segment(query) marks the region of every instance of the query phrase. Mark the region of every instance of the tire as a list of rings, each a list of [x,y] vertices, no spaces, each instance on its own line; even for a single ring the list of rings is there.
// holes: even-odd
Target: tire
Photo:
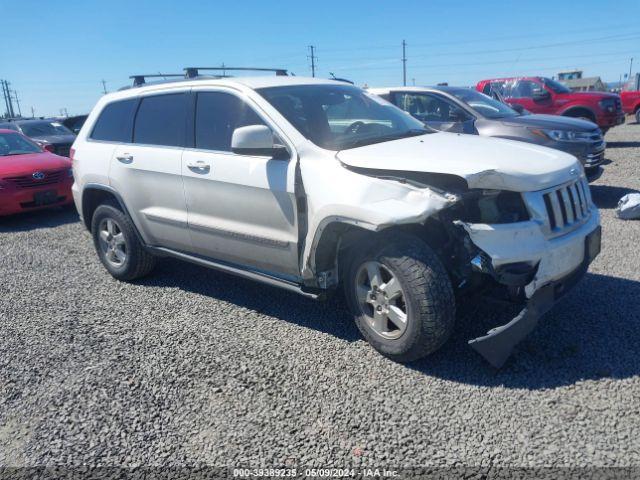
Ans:
[[[95,248],[102,263],[107,270],[114,278],[124,281],[131,281],[148,275],[153,269],[158,259],[146,251],[137,236],[134,225],[130,218],[115,205],[108,202],[97,207],[92,217],[91,230]]]
[[[635,111],[635,115],[636,123],[639,124],[640,124],[640,108]]]
[[[343,286],[348,305],[355,318],[356,325],[366,340],[381,354],[397,362],[409,362],[417,360],[436,351],[447,341],[451,334],[455,323],[455,299],[448,274],[434,251],[418,238],[404,234],[384,235],[369,249],[347,253],[353,259],[348,266]],[[378,281],[370,281],[376,276],[374,266],[379,266]],[[401,313],[405,314],[405,323],[395,321],[402,317]],[[399,298],[396,291],[399,284],[401,291]],[[367,300],[362,301],[368,288]],[[380,318],[387,313],[387,321]],[[378,283],[377,292],[374,284]]]

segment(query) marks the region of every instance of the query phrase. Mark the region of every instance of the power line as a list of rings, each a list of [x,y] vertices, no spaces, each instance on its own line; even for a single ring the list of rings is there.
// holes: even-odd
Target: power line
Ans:
[[[607,57],[626,55],[637,51],[618,52],[613,52],[598,54],[566,55],[552,57],[520,58],[517,61],[512,59],[488,62],[470,62],[458,63],[436,64],[412,64],[413,68],[453,67],[460,67],[480,65],[495,65],[516,63],[518,61],[522,62],[537,61],[558,60],[580,58]],[[346,70],[350,69],[367,70],[383,70],[397,68],[393,65],[379,65],[379,62],[371,63],[364,64],[349,65],[337,66],[332,66],[336,70]],[[394,59],[389,59],[390,62]]]

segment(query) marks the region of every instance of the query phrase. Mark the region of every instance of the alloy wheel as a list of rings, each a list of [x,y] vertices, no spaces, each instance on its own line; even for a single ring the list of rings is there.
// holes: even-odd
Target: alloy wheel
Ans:
[[[127,256],[127,247],[123,232],[119,224],[113,218],[105,218],[100,222],[99,229],[99,244],[106,260],[110,264],[115,267],[120,267],[125,263]]]
[[[405,294],[399,281],[387,267],[378,261],[370,261],[363,264],[358,270],[355,279],[356,298],[361,311],[371,329],[377,334],[386,339],[396,339],[402,336],[407,327],[407,309],[405,301]]]

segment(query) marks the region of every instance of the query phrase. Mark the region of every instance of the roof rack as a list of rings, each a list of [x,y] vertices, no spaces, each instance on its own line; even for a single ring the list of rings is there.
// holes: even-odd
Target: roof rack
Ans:
[[[184,74],[162,74],[158,74],[138,75],[133,75],[128,78],[133,79],[133,86],[135,87],[143,85],[147,83],[146,80],[148,78],[159,78],[176,77],[185,78]]]
[[[233,71],[252,71],[271,72],[275,72],[276,76],[287,76],[288,74],[286,69],[276,68],[264,68],[242,67],[230,67],[222,66],[220,67],[188,67],[184,68],[186,78],[194,78],[198,77],[200,70],[215,71],[223,71],[223,77],[227,76],[226,75],[226,71],[230,70]]]

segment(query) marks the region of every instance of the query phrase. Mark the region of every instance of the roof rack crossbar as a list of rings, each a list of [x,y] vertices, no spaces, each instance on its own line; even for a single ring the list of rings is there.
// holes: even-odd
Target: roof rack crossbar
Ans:
[[[236,71],[251,71],[274,72],[278,76],[287,76],[288,74],[286,69],[276,68],[264,68],[242,67],[230,67],[223,66],[219,67],[188,67],[184,68],[186,78],[196,78],[199,74],[199,70],[217,71],[221,71],[226,72],[227,70]]]
[[[142,74],[138,75],[133,75],[128,78],[133,79],[133,87],[144,85],[147,78],[156,78],[175,77],[179,77],[183,78],[186,76],[183,74],[147,74],[143,75]]]

